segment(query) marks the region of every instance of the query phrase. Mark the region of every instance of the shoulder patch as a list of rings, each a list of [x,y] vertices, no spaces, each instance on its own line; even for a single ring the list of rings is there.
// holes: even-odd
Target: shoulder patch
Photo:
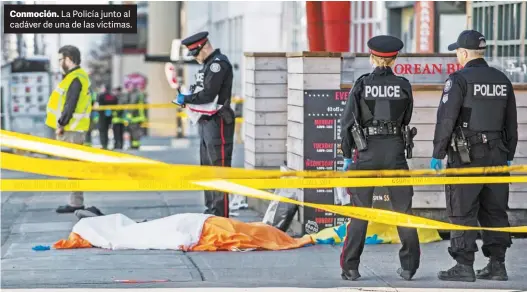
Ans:
[[[216,63],[212,63],[210,66],[210,68],[211,72],[216,73],[218,73],[221,69],[221,68],[220,64]]]
[[[443,92],[448,93],[452,86],[452,81],[450,78],[446,80],[444,87]]]
[[[448,94],[444,94],[442,98],[442,102],[445,103],[448,101]]]

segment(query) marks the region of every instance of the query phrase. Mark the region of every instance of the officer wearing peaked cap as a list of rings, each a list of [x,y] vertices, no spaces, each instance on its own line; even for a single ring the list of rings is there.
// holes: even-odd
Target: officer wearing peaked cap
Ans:
[[[396,37],[381,35],[370,39],[367,44],[370,49],[370,62],[374,68],[373,72],[360,76],[353,86],[351,91],[341,119],[342,131],[342,148],[344,159],[344,171],[355,170],[408,169],[407,158],[411,158],[412,139],[416,132],[415,128],[410,131],[408,126],[411,120],[413,107],[412,85],[405,78],[394,75],[392,69],[399,51],[404,47],[403,42]],[[341,257],[342,278],[346,280],[357,280],[360,276],[358,269],[361,255],[364,247],[368,221],[352,219],[348,226]],[[420,245],[416,228],[397,227],[402,244],[399,254],[401,266],[397,272],[403,279],[410,280],[415,274],[420,262]],[[400,187],[388,187],[390,199],[394,211],[411,214],[413,191],[412,185]],[[351,204],[358,207],[372,207],[374,187],[350,188],[351,198]]]
[[[174,102],[187,108],[190,118],[195,117],[199,127],[200,143],[200,155],[201,165],[230,167],[232,158],[235,123],[235,115],[231,105],[233,77],[233,68],[228,58],[218,49],[213,49],[208,38],[208,32],[201,32],[182,40],[182,44],[187,47],[189,56],[193,56],[198,63],[203,65],[196,75],[196,83],[192,85],[189,93],[179,93]],[[229,198],[228,193],[213,191],[205,191],[205,197],[206,213],[229,218]]]
[[[434,148],[431,169],[442,169],[442,159],[448,156],[447,168],[497,166],[507,166],[514,159],[518,138],[516,104],[512,84],[504,73],[488,65],[484,58],[486,43],[485,37],[479,32],[472,30],[465,30],[459,36],[456,42],[448,46],[449,51],[456,51],[457,59],[464,68],[450,75],[446,81],[439,104],[433,144]],[[447,185],[445,191],[447,213],[451,222],[460,225],[476,226],[489,227],[504,227],[509,226],[507,211],[509,188],[509,184],[472,184],[470,185]],[[449,270],[439,272],[438,276],[440,280],[473,282],[477,279],[508,280],[504,263],[506,250],[512,243],[509,233],[482,231],[483,244],[482,249],[484,255],[490,258],[489,264],[484,269],[474,272],[473,265],[475,259],[477,231],[451,231],[451,245],[447,251],[458,263]]]

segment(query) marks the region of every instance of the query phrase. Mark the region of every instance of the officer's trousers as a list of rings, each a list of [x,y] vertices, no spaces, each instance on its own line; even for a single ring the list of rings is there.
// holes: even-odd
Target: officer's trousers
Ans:
[[[445,190],[447,214],[451,223],[470,226],[476,226],[489,227],[510,227],[507,213],[509,190],[509,184],[471,184],[469,185],[446,185]],[[470,153],[472,163],[468,164],[461,164],[458,154],[449,150],[448,168],[468,167],[507,166],[507,151],[501,140],[494,140],[484,144],[472,145]],[[450,255],[459,263],[467,265],[474,265],[475,253],[479,250],[476,241],[478,231],[451,231],[451,245],[448,250]],[[505,232],[482,231],[483,244],[482,249],[484,255],[501,262],[505,260],[506,249],[512,245],[510,234]],[[495,176],[501,174],[488,174]],[[510,175],[506,173],[500,175]]]
[[[200,155],[201,165],[210,165],[227,167],[231,166],[233,147],[234,130],[235,126],[233,117],[228,124],[218,113],[206,120],[203,119],[199,121],[200,151]],[[229,194],[224,192],[214,191],[204,191],[205,197],[206,214],[211,214],[228,218],[229,216]]]
[[[404,150],[404,143],[402,137],[394,136],[373,136],[368,138],[368,150],[358,153],[356,158],[351,166],[351,170],[370,170],[393,169],[408,169],[407,163]],[[347,233],[341,255],[341,268],[344,270],[358,270],[361,255],[364,248],[368,222],[353,218],[347,228]],[[399,255],[401,266],[404,270],[415,271],[419,268],[420,260],[420,245],[416,228],[397,227],[398,232],[402,245]],[[412,207],[413,187],[409,186],[403,186],[399,187],[387,187],[389,194],[391,203],[394,211],[408,214],[412,214]],[[372,207],[373,199],[374,187],[366,187],[364,188],[349,188],[348,190],[351,197],[351,205],[359,207]]]

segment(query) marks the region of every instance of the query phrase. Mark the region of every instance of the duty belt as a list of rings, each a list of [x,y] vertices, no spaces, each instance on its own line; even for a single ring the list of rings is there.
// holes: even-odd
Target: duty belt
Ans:
[[[403,132],[401,132],[401,127],[394,124],[386,124],[388,125],[364,127],[364,132],[366,136],[389,135],[399,135]]]
[[[469,137],[467,137],[468,142],[472,145],[479,144],[486,144],[488,141],[493,140],[502,139],[502,135],[501,132],[490,132],[488,133],[478,133]]]

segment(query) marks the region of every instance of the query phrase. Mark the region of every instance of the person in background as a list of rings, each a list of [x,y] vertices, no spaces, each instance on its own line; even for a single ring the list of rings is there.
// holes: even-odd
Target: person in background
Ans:
[[[80,67],[81,61],[81,54],[78,48],[69,44],[60,48],[58,52],[58,57],[59,65],[62,70],[64,75],[62,80],[51,94],[47,106],[47,112],[46,125],[55,129],[56,140],[82,145],[86,137],[86,133],[90,128],[92,105],[92,98],[90,94],[90,81],[88,73]],[[80,209],[84,209],[84,196],[83,192],[71,192],[68,205],[59,206],[56,210],[57,213],[72,213]]]
[[[106,109],[108,110],[100,110],[99,113],[99,124],[98,122],[100,142],[103,149],[108,149],[108,141],[109,143],[108,134],[109,130],[112,123],[112,110]],[[110,85],[103,85],[101,88],[100,93],[98,97],[97,102],[99,106],[108,106],[117,105],[118,103],[117,97],[110,92],[109,93]]]
[[[132,109],[128,110],[126,115],[126,119],[129,123],[128,127],[130,132],[131,144],[131,149],[139,149],[140,145],[140,140],[142,132],[141,124],[146,121],[145,110],[144,108],[140,108],[136,109]],[[145,96],[143,92],[139,89],[139,85],[135,84],[130,84],[128,90],[128,99],[130,104],[139,105],[145,105]]]
[[[114,149],[123,149],[124,145],[124,136],[125,128],[129,123],[126,117],[127,110],[114,110],[112,114],[112,125],[114,140]],[[127,94],[123,91],[121,87],[114,88],[114,94],[117,99],[119,105],[124,105],[128,104]]]
[[[93,110],[91,111],[91,121],[89,129],[86,133],[86,136],[84,144],[86,146],[92,146],[92,131],[98,124],[99,117],[99,113],[97,111]],[[91,87],[90,90],[90,94],[92,101],[92,109],[93,109],[94,106],[97,106],[97,94]]]

